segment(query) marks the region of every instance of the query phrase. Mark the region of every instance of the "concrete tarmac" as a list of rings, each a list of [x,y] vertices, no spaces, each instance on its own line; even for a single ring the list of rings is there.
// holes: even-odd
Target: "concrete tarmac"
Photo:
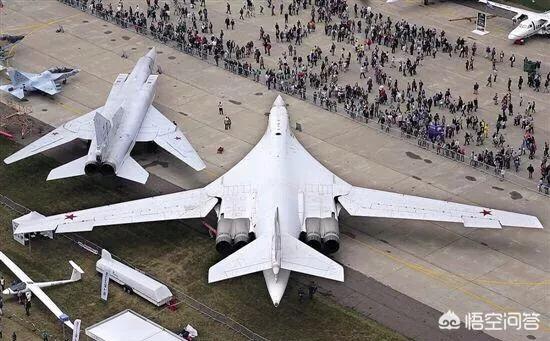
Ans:
[[[76,66],[83,70],[78,76],[69,80],[62,93],[54,98],[33,94],[25,104],[33,107],[33,117],[55,126],[102,106],[117,74],[130,71],[137,59],[154,45],[159,51],[159,63],[163,69],[155,106],[181,127],[207,165],[206,170],[198,173],[164,152],[140,156],[139,162],[150,172],[182,188],[188,189],[203,186],[221,175],[242,158],[262,136],[266,125],[266,115],[276,95],[262,86],[224,71],[145,38],[53,1],[32,2],[12,0],[2,13],[2,31],[14,30],[30,33],[16,50],[12,64],[31,73],[56,65]],[[335,259],[351,269],[348,274],[352,280],[360,275],[368,277],[442,313],[450,309],[462,318],[467,312],[535,312],[541,314],[541,327],[538,331],[515,330],[485,330],[487,334],[503,340],[550,340],[550,241],[548,229],[538,231],[508,228],[501,230],[473,230],[454,224],[399,220],[370,219],[342,216],[342,246]],[[537,215],[545,226],[550,226],[550,214],[548,198],[422,150],[367,128],[352,121],[290,97],[286,97],[292,122],[300,122],[304,130],[295,134],[313,156],[339,176],[354,185],[479,205]],[[379,6],[389,12],[415,20],[426,20],[435,26],[442,25],[446,31],[464,31],[468,25],[437,18],[436,14],[445,11],[472,12],[469,8],[449,3],[427,7],[429,16],[420,14],[417,5],[407,2],[415,11]],[[523,47],[507,46],[499,39],[497,44],[508,49],[518,49],[516,56],[526,52],[537,54],[548,63],[547,42],[537,39]],[[231,130],[225,131],[216,106],[221,99],[233,122]],[[494,40],[504,34],[505,18],[495,21]],[[540,111],[547,109],[548,97],[542,97]],[[58,24],[63,24],[65,34],[55,34]],[[354,302],[354,292],[342,298]],[[119,58],[123,49],[128,55],[128,59]],[[257,38],[253,25],[248,34]],[[216,152],[219,146],[225,147],[223,155]],[[212,2],[223,9],[224,2]],[[451,72],[454,66],[441,64]],[[438,318],[436,313],[428,318]]]

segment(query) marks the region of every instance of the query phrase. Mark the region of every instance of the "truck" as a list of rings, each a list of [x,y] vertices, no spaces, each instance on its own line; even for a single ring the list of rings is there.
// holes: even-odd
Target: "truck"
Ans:
[[[130,294],[134,293],[159,307],[164,305],[172,300],[173,295],[167,286],[156,280],[133,268],[113,259],[111,255],[107,250],[103,249],[101,253],[101,259],[96,262],[96,271],[103,275],[108,274],[109,278],[123,287],[124,291]]]

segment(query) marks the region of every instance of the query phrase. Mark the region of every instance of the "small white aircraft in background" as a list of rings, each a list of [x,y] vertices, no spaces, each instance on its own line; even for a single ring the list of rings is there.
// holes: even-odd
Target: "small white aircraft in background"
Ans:
[[[539,13],[515,7],[494,2],[486,0],[479,0],[479,2],[487,4],[488,7],[495,7],[516,13],[512,20],[515,22],[520,21],[519,25],[512,30],[508,35],[508,39],[516,41],[524,39],[537,34],[546,35],[550,34],[550,10],[543,13]]]
[[[515,41],[520,41],[536,34],[545,35],[550,35],[550,11],[539,13],[527,10],[486,0],[477,0],[480,2],[486,4],[488,8],[497,7],[517,14],[511,19],[515,22],[520,21],[519,25],[514,28],[508,35],[508,39]],[[386,3],[396,3],[401,0],[386,0]]]
[[[8,295],[14,295],[23,294],[30,292],[36,296],[57,318],[65,323],[69,327],[73,330],[73,324],[67,315],[61,311],[57,305],[43,292],[42,288],[62,285],[75,282],[81,280],[82,275],[84,272],[77,264],[72,261],[69,262],[73,269],[70,279],[57,281],[45,282],[34,282],[10,259],[2,252],[0,250],[0,260],[10,269],[13,274],[21,280],[21,282],[15,284],[4,290],[1,294]]]
[[[352,186],[337,176],[312,157],[299,142],[290,128],[289,117],[284,100],[278,96],[271,109],[265,134],[252,150],[240,162],[219,178],[203,188],[46,217],[34,212],[13,221],[14,235],[20,235],[35,232],[52,232],[61,233],[90,231],[96,226],[206,217],[212,209],[218,216],[216,248],[222,254],[232,253],[209,269],[208,279],[210,283],[262,271],[274,306],[279,304],[288,283],[290,272],[294,271],[339,281],[344,281],[344,268],[323,254],[336,252],[340,246],[338,218],[343,208],[352,216],[378,217],[463,223],[464,227],[499,229],[503,226],[543,228],[537,217],[504,211]]]

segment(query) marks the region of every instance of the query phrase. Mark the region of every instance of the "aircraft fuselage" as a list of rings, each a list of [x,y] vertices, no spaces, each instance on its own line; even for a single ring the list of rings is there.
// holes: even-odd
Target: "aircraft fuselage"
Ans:
[[[151,77],[156,58],[156,52],[153,48],[146,56],[140,58],[133,69],[119,89],[114,89],[117,85],[115,84],[101,112],[102,116],[109,120],[111,127],[104,142],[98,146],[97,136],[92,141],[88,154],[87,173],[92,173],[97,170],[96,163],[101,163],[100,170],[102,174],[114,175],[117,169],[129,155],[136,142],[137,137],[144,119],[154,99],[156,92],[156,78]]]

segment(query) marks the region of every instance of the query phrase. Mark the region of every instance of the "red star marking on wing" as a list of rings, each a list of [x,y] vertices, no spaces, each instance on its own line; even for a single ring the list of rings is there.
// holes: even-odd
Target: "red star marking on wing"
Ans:
[[[176,135],[175,140],[181,140],[181,137],[177,136]]]
[[[56,132],[53,132],[52,135],[58,135],[60,133]]]
[[[65,215],[65,220],[70,219],[68,220],[72,220],[77,216],[75,215],[71,213],[72,214],[69,214]]]
[[[488,215],[492,215],[491,210],[489,210],[483,209],[480,213],[484,214],[482,215],[484,216]]]

